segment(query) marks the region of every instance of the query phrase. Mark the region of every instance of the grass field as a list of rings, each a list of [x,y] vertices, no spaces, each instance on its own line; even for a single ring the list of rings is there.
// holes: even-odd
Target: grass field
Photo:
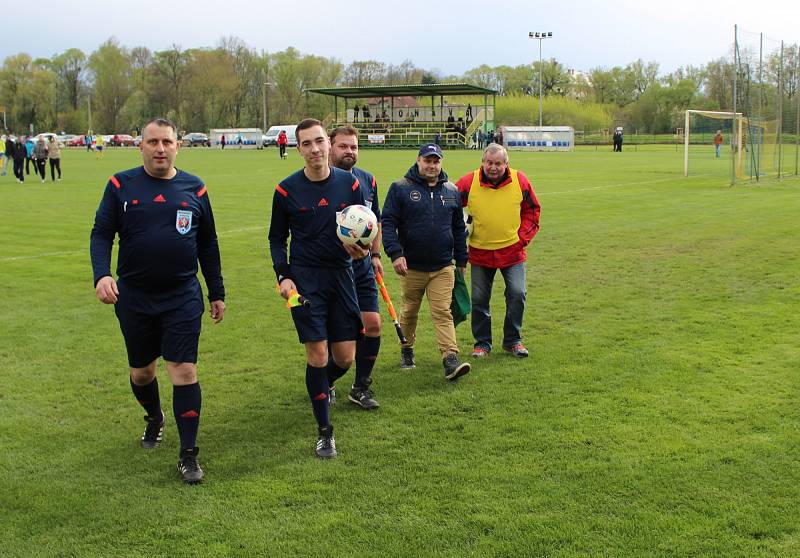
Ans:
[[[531,177],[543,207],[541,232],[529,248],[528,299],[524,336],[532,357],[521,362],[497,351],[456,384],[445,383],[424,305],[416,371],[400,371],[394,330],[387,320],[373,387],[382,408],[367,414],[341,399],[332,412],[340,458],[327,463],[314,458],[315,428],[304,384],[304,355],[282,301],[276,295],[266,239],[273,185],[301,165],[296,152],[280,162],[275,152],[183,150],[177,163],[207,181],[220,235],[228,310],[221,326],[204,321],[199,367],[204,399],[199,445],[207,482],[198,488],[181,485],[175,468],[178,436],[170,419],[161,448],[148,453],[138,448],[142,413],[129,391],[123,343],[113,311],[94,299],[87,238],[106,178],[113,172],[139,164],[138,150],[111,150],[101,162],[81,150],[63,154],[64,182],[18,184],[9,176],[0,178],[0,277],[8,299],[0,329],[0,556],[631,556],[800,556],[800,408],[798,328],[800,180],[727,186],[728,163],[704,147],[693,160],[693,176],[684,180],[681,149],[643,146],[618,154],[590,149],[568,153],[512,154],[512,165]],[[415,159],[412,151],[363,151],[360,163],[377,176],[383,192]],[[476,152],[446,153],[445,168],[454,179],[478,165]],[[472,346],[468,323],[457,328],[464,352]],[[494,316],[502,316],[502,280],[493,295]],[[171,391],[162,369],[162,403],[171,410]],[[398,281],[388,272],[389,290],[399,303]]]

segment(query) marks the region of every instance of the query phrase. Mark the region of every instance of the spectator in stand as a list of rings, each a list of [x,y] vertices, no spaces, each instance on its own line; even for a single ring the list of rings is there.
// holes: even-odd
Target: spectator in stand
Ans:
[[[354,122],[358,122],[360,108],[358,104],[354,106]]]

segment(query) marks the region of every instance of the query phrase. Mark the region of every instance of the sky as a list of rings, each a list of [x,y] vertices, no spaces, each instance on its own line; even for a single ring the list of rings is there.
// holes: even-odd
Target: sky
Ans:
[[[221,37],[236,36],[257,51],[277,52],[292,46],[304,53],[335,58],[344,63],[369,59],[394,64],[409,60],[422,69],[436,69],[444,75],[459,75],[482,64],[515,66],[539,60],[539,42],[528,37],[530,31],[550,31],[554,37],[542,42],[543,59],[555,58],[567,68],[584,71],[599,67],[623,66],[638,59],[657,62],[662,76],[686,65],[698,66],[730,54],[735,23],[748,32],[764,33],[767,38],[792,44],[800,41],[800,0],[671,0],[667,1],[637,0],[560,0],[431,1],[411,0],[400,1],[262,0],[159,0],[79,0],[48,3],[46,9],[14,18],[14,25],[5,25],[0,46],[0,60],[23,51],[35,57],[50,57],[74,46],[89,54],[113,35],[123,47],[145,46],[156,52],[176,44],[183,48],[216,47]]]

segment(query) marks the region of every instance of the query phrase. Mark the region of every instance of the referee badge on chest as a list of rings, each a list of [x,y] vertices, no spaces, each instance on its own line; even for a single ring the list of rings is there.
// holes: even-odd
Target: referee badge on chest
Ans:
[[[180,234],[184,235],[191,230],[192,220],[193,215],[191,211],[185,210],[177,210],[176,221],[176,229]]]

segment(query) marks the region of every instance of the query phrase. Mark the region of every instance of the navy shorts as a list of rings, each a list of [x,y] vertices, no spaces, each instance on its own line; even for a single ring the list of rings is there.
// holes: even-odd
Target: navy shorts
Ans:
[[[378,297],[378,290],[374,270],[369,256],[360,260],[353,260],[353,267],[358,303],[361,312],[379,312]]]
[[[356,340],[361,337],[363,328],[355,288],[353,271],[351,267],[341,268],[326,268],[308,267],[292,265],[291,270],[299,294],[308,299],[309,304],[292,308],[291,313],[301,343],[326,340],[331,343]]]
[[[169,361],[181,363],[197,363],[197,358],[201,323],[204,307],[202,292],[199,288],[183,293],[168,303],[158,304],[161,293],[152,297],[144,293],[125,288],[118,283],[120,293],[115,308],[127,350],[129,366],[133,368],[144,368],[160,356]]]

